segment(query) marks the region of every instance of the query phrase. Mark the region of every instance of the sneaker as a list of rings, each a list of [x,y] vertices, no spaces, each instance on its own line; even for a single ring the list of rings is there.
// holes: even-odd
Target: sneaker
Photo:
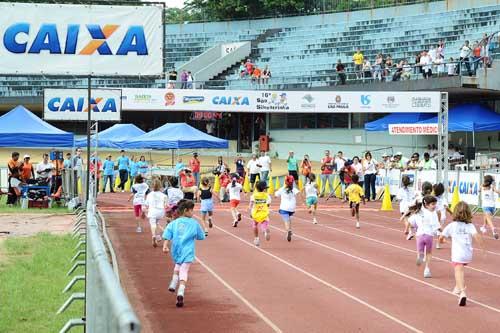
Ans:
[[[156,248],[158,244],[157,243],[157,239],[154,235],[152,238],[152,245],[155,249]]]
[[[208,237],[208,231],[205,231],[205,237]]]
[[[178,280],[176,279],[172,279],[168,288],[169,291],[171,292],[175,292],[175,291],[177,287]]]
[[[413,239],[414,238],[414,234],[410,232],[406,238],[408,241]]]
[[[212,228],[213,227],[212,218],[208,218],[209,228]]]
[[[161,235],[157,235],[156,238],[157,242],[161,242],[162,240],[162,236]]]
[[[467,297],[464,291],[462,291],[459,296],[459,306],[466,306]]]
[[[136,230],[137,233],[142,233],[142,228],[141,227],[137,227]]]
[[[180,294],[178,294],[177,297],[176,307],[183,307],[184,303],[184,295]]]
[[[452,293],[456,295],[460,295],[461,293],[460,289],[459,289],[456,287],[455,286],[452,292]]]
[[[432,276],[430,269],[427,266],[424,271],[424,278],[431,278]]]
[[[259,237],[256,237],[254,240],[254,245],[258,247],[260,246],[260,241]]]
[[[313,218],[313,224],[318,224],[317,220],[315,219],[317,218]]]
[[[123,193],[126,191],[122,190],[120,191]]]
[[[436,249],[441,249],[441,245],[438,240],[436,243]]]
[[[238,223],[237,219],[236,221],[234,221],[232,225],[233,227],[237,227]]]
[[[480,230],[484,235],[487,231],[487,230],[485,226],[481,226],[480,229]]]
[[[287,238],[286,238],[288,242],[291,242],[292,236],[292,232],[290,229],[287,233]]]
[[[494,233],[493,236],[497,241],[499,238],[499,234],[498,233]]]
[[[238,213],[237,218],[237,222],[241,221],[242,217],[241,213]]]
[[[356,222],[356,228],[359,229],[360,229],[360,223],[358,222]]]
[[[422,254],[418,254],[417,257],[416,261],[416,265],[419,266],[423,263],[423,256]]]
[[[269,241],[270,239],[270,232],[266,231],[264,233],[266,241]]]

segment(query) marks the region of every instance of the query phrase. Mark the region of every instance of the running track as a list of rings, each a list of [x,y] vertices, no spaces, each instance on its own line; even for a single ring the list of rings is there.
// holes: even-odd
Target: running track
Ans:
[[[171,277],[172,264],[169,255],[151,246],[149,230],[142,234],[136,234],[132,208],[126,200],[127,194],[101,194],[99,205],[107,220],[112,241],[117,252],[123,285],[143,324],[143,332],[424,332],[496,332],[500,324],[500,243],[489,235],[485,237],[487,252],[476,251],[474,261],[466,270],[468,301],[467,308],[458,308],[456,296],[451,293],[454,283],[448,243],[443,250],[434,250],[434,257],[431,267],[433,278],[423,279],[423,270],[415,265],[415,243],[404,239],[397,212],[378,212],[379,203],[371,203],[361,207],[361,229],[357,230],[346,206],[337,200],[319,204],[318,225],[313,225],[305,207],[300,204],[293,221],[294,236],[291,243],[287,243],[281,219],[277,213],[278,201],[272,203],[271,224],[271,240],[267,243],[261,236],[261,248],[255,247],[248,217],[247,201],[239,205],[244,217],[238,228],[233,228],[228,205],[217,205],[214,218],[215,225],[206,240],[197,243],[197,262],[191,268],[184,309],[175,308],[175,296],[166,290]],[[475,220],[477,226],[480,222],[479,215]]]

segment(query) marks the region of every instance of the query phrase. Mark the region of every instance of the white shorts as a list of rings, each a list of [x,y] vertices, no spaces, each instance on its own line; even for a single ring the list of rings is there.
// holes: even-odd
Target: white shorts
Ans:
[[[159,224],[160,220],[160,218],[149,218],[149,222],[151,226],[157,226]]]
[[[165,211],[163,210],[158,210],[154,209],[156,210],[150,210],[148,211],[148,215],[149,221],[151,225],[155,225],[159,223],[159,220],[165,217]]]

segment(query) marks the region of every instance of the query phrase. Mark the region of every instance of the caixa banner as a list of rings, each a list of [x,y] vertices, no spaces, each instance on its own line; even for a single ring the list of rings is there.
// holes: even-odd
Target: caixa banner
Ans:
[[[85,89],[46,89],[44,92],[44,120],[70,121],[86,121],[88,118],[88,91]],[[92,112],[91,119],[95,121],[120,121],[121,117],[121,90],[117,89],[95,89],[91,91],[91,108]]]
[[[92,75],[119,75],[123,76],[140,75],[160,75],[163,70],[162,54],[163,42],[162,8],[153,6],[130,7],[124,6],[98,6],[10,3],[0,3],[1,18],[0,25],[0,74]]]

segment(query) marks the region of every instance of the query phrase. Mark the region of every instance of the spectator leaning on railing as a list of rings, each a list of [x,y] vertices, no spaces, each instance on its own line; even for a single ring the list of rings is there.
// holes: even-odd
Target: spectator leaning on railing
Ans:
[[[460,60],[459,73],[461,73],[461,64],[464,63],[467,70],[469,76],[472,76],[472,73],[470,65],[470,58],[469,58],[472,51],[472,50],[469,45],[469,41],[467,39],[464,44],[460,49]]]
[[[423,156],[425,158],[419,162],[418,167],[419,170],[435,170],[437,169],[436,162],[432,159],[430,158],[430,154],[427,152],[425,152]]]
[[[363,70],[362,72],[363,67],[363,63],[364,57],[362,53],[361,52],[360,48],[357,48],[357,49],[353,56],[352,57],[354,65],[354,70],[356,75],[356,79],[361,79],[363,75]]]

